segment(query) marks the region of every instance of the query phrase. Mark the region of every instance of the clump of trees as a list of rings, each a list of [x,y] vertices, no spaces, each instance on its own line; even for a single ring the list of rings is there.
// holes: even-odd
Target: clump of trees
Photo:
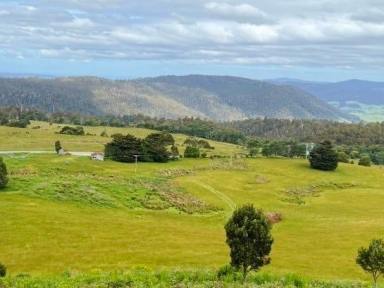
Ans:
[[[232,216],[228,221],[225,226],[227,240],[226,241],[230,249],[231,266],[242,272],[244,282],[248,273],[253,270],[257,271],[261,267],[270,263],[270,259],[269,255],[272,249],[273,239],[271,235],[271,224],[261,210],[256,210],[253,205],[248,204],[235,210]]]
[[[8,121],[8,124],[7,122],[6,126],[20,128],[26,128],[31,122],[27,119],[21,119],[17,120],[12,120]]]
[[[377,282],[380,276],[384,275],[384,241],[381,239],[373,239],[368,248],[362,247],[358,250],[358,256],[357,254],[356,262],[362,269],[371,274],[373,281],[375,287],[377,287]]]
[[[68,126],[64,126],[59,133],[59,134],[74,135],[78,135],[82,136],[86,134],[85,133],[84,128],[80,126],[74,127]]]
[[[207,157],[207,153],[204,151],[216,149],[214,148],[216,147],[211,146],[209,142],[206,140],[202,139],[198,139],[194,137],[189,137],[184,141],[184,145],[187,145],[185,150],[184,153],[184,157],[187,158],[194,158]]]
[[[306,144],[303,144],[292,141],[269,141],[262,143],[260,146],[262,155],[266,157],[275,157],[277,156],[293,158],[302,158],[306,157]]]
[[[131,163],[136,161],[141,162],[167,162],[171,159],[176,159],[178,151],[175,145],[175,141],[172,135],[168,133],[152,133],[144,139],[141,139],[129,134],[125,135],[119,134],[112,135],[112,142],[105,145],[105,155],[106,157],[115,161]]]
[[[338,165],[338,155],[333,145],[330,141],[326,140],[315,146],[313,150],[310,153],[309,160],[311,168],[326,171],[332,171],[336,169]]]
[[[47,120],[47,117],[43,113],[36,110],[30,109],[21,109],[13,107],[6,107],[4,108],[0,108],[0,125],[12,127],[22,128],[26,128],[30,123],[31,120],[36,120],[43,121]]]
[[[6,187],[8,183],[8,174],[6,165],[3,160],[4,159],[0,157],[0,189],[2,189]]]
[[[201,148],[204,149],[215,149],[214,147],[210,145],[210,143],[206,140],[202,139],[198,139],[194,137],[189,137],[184,141],[184,145]]]

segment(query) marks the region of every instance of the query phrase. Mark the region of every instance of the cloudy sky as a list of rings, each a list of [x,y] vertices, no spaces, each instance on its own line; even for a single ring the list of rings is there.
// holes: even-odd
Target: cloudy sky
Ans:
[[[95,75],[113,78],[127,78],[168,74],[220,74],[244,76],[259,79],[285,77],[318,80],[339,80],[353,78],[384,80],[384,0],[227,0],[223,1],[179,0],[39,0],[22,1],[0,0],[0,73],[27,73],[51,75]]]

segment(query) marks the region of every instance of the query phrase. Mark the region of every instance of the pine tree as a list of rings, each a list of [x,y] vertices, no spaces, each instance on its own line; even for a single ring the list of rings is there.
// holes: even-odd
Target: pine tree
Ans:
[[[309,159],[311,167],[315,169],[326,171],[332,171],[336,169],[338,165],[338,155],[331,142],[326,140],[315,146],[315,148],[311,151]]]

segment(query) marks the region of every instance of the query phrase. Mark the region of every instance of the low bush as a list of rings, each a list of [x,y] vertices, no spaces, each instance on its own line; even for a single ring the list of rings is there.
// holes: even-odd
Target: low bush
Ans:
[[[7,270],[5,266],[5,264],[4,266],[1,262],[0,265],[0,277],[5,277],[7,272]]]
[[[362,166],[366,166],[367,167],[371,166],[371,160],[369,156],[364,156],[359,160],[358,165]]]
[[[84,128],[80,126],[76,127],[66,126],[64,126],[59,133],[59,134],[74,135],[78,135],[82,136],[85,135]]]
[[[200,149],[198,147],[188,146],[187,146],[184,152],[184,158],[200,158]]]

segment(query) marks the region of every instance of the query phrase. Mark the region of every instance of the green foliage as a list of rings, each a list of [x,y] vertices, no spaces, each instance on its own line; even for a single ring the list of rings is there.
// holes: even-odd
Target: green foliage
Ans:
[[[176,145],[172,145],[171,148],[171,155],[173,159],[175,159],[179,158],[180,154],[178,149]]]
[[[25,128],[30,124],[30,120],[28,119],[20,119],[18,120],[13,120],[9,121],[6,125],[10,127]]]
[[[257,137],[260,139],[280,141],[289,141],[291,138],[298,142],[311,143],[318,143],[324,139],[328,139],[338,145],[359,145],[363,146],[378,145],[384,145],[384,122],[366,123],[350,123],[330,121],[321,120],[299,119],[290,120],[286,119],[277,119],[266,118],[262,119],[253,119],[216,124],[220,127],[225,127],[241,133],[247,137]]]
[[[200,156],[200,149],[198,147],[188,146],[187,146],[184,152],[184,157],[187,158],[199,158]]]
[[[3,158],[0,157],[0,189],[1,189],[5,188],[8,182],[8,174],[6,164],[4,163]]]
[[[300,144],[295,142],[290,145],[289,156],[291,157],[295,157],[302,158],[306,157],[306,153],[307,149],[306,144]]]
[[[315,146],[315,148],[311,151],[309,159],[311,167],[315,169],[326,171],[332,171],[336,169],[338,164],[338,155],[331,142],[326,140]]]
[[[271,225],[261,210],[256,210],[253,205],[246,205],[235,210],[231,218],[230,218],[225,226],[227,240],[226,241],[230,249],[231,265],[235,268],[241,270],[244,280],[246,277],[248,272],[252,270],[257,270],[263,266],[270,263],[269,255],[271,251],[273,240],[271,234]]]
[[[189,137],[184,141],[184,145],[195,147],[203,149],[213,149],[215,148],[211,146],[207,140],[202,139],[198,139],[194,137]]]
[[[222,280],[223,279],[230,279],[237,280],[239,271],[236,269],[231,265],[227,265],[220,267],[219,270],[218,269],[217,274],[218,279]]]
[[[369,156],[367,155],[363,155],[360,159],[358,163],[358,165],[362,166],[366,166],[367,167],[371,166],[371,160]]]
[[[296,158],[294,157],[300,158],[304,158],[306,155],[306,145],[298,143],[294,141],[260,141],[252,142],[248,143],[248,147],[250,147],[250,151],[251,156],[257,155],[259,150],[261,149],[261,154],[266,157],[276,156],[285,157]]]
[[[198,137],[218,141],[236,144],[241,144],[246,142],[246,137],[243,133],[230,128],[225,127],[225,126],[212,121],[204,120],[197,118],[192,118],[187,117],[180,119],[176,120],[164,119],[156,119],[146,118],[144,121],[138,122],[137,126],[145,128],[158,130],[162,131],[166,131],[172,133],[179,133],[189,135],[194,137]]]
[[[73,135],[77,135],[81,136],[85,135],[84,128],[80,126],[76,127],[66,126],[64,126],[59,133],[60,134]]]
[[[152,133],[145,138],[143,142],[143,147],[142,156],[141,160],[147,162],[158,162],[163,163],[168,162],[171,155],[171,153],[167,150],[167,146],[174,145],[175,141],[172,135],[168,133]]]
[[[136,161],[136,157],[143,156],[143,141],[135,136],[129,134],[125,135],[120,134],[112,135],[112,142],[105,145],[105,157],[115,161],[121,162],[132,163]]]
[[[1,263],[0,264],[0,278],[3,277],[5,277],[7,273],[7,271],[6,266]]]
[[[368,248],[361,247],[358,251],[358,255],[356,259],[356,263],[361,266],[361,268],[372,275],[373,281],[376,288],[377,282],[380,276],[384,275],[384,241],[381,239],[375,239],[371,241],[371,242]]]
[[[338,162],[347,163],[349,163],[349,158],[347,154],[343,151],[341,151],[337,153],[337,156]]]
[[[137,138],[132,135],[128,134],[125,136],[118,134],[112,135],[113,141],[105,145],[105,156],[115,161],[132,163],[136,161],[145,162],[159,162],[161,163],[168,162],[172,155],[167,149],[167,146],[174,145],[175,141],[172,135],[168,133],[151,133],[144,140]]]
[[[55,149],[56,153],[60,153],[59,152],[62,148],[60,141],[57,140],[55,143]]]
[[[376,165],[384,165],[384,151],[378,151],[376,152],[371,154],[370,159],[371,157],[372,162]]]

